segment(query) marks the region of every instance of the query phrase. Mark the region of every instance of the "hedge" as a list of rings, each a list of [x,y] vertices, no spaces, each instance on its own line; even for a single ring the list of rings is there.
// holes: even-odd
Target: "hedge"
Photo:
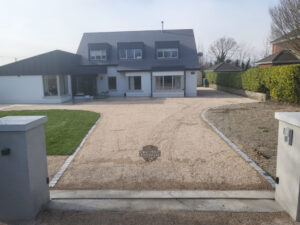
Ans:
[[[215,84],[227,87],[265,93],[269,95],[272,98],[278,101],[292,103],[300,103],[300,65],[289,65],[287,66],[276,66],[265,68],[253,68],[248,70],[244,72],[223,72],[219,73],[213,72],[206,72],[205,75],[209,83]]]

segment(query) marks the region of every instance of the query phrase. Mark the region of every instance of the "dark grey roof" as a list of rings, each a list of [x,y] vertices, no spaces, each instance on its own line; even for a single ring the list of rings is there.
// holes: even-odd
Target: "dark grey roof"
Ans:
[[[283,50],[281,51],[266,57],[256,62],[257,65],[264,64],[293,64],[300,63],[300,61],[295,54],[294,54],[289,50]]]
[[[88,33],[84,33],[79,46],[77,53],[82,56],[82,64],[86,65],[91,64],[88,59],[88,51],[89,53],[88,45],[94,43],[108,43],[112,50],[109,53],[109,57],[107,61],[102,63],[98,62],[97,64],[112,65],[118,65],[119,71],[125,70],[129,71],[142,70],[152,70],[152,68],[167,67],[171,69],[180,66],[182,66],[187,69],[199,69],[199,65],[196,48],[194,34],[192,29],[185,29],[181,30],[165,30],[162,32],[161,30],[139,31],[109,32]],[[144,50],[143,59],[137,60],[118,60],[118,43],[123,46],[132,43],[141,45],[142,41]],[[179,45],[179,58],[170,60],[156,59],[156,46],[164,46],[169,46]]]
[[[72,75],[82,75],[99,74],[105,74],[107,71],[107,67],[103,65],[80,65],[73,68]]]
[[[241,68],[229,63],[228,63],[225,62],[221,63],[214,65],[208,69],[207,69],[208,71],[221,72],[241,72],[242,70],[242,68]]]
[[[22,60],[2,66],[0,68],[0,75],[41,75],[62,74],[69,74],[73,71],[74,67],[79,65],[81,56],[71,53],[59,50],[56,50],[39,55]]]

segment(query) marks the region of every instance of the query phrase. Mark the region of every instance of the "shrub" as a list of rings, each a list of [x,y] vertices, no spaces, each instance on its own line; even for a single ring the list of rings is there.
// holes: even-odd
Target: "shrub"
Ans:
[[[236,73],[226,72],[219,73],[213,72],[206,72],[206,77],[209,83],[217,84],[220,85],[233,88],[240,89],[242,88],[241,83],[241,73],[234,72]]]
[[[250,91],[266,93],[274,99],[278,101],[286,102],[291,103],[300,103],[300,65],[288,65],[286,66],[276,66],[265,68],[256,68],[250,69],[244,72],[236,73],[238,72],[224,72],[220,73],[212,72],[207,72],[206,76],[209,82],[215,84],[227,87],[248,90]]]

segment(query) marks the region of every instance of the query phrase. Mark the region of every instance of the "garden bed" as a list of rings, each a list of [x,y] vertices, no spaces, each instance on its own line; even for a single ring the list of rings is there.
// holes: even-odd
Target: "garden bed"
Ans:
[[[276,174],[277,138],[278,134],[278,122],[274,117],[274,112],[285,111],[300,111],[300,106],[295,106],[282,104],[271,102],[267,102],[263,103],[252,103],[223,106],[216,109],[210,109],[206,114],[207,119],[213,123],[221,132],[233,142],[263,169],[274,178]]]

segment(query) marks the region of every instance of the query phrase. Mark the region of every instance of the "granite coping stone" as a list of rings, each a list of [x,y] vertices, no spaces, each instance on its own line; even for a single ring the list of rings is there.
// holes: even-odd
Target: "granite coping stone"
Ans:
[[[277,120],[285,122],[295,126],[300,127],[300,112],[275,112],[275,117]]]
[[[46,123],[48,119],[47,116],[8,116],[0,118],[0,132],[15,131],[26,131],[39,126]]]

